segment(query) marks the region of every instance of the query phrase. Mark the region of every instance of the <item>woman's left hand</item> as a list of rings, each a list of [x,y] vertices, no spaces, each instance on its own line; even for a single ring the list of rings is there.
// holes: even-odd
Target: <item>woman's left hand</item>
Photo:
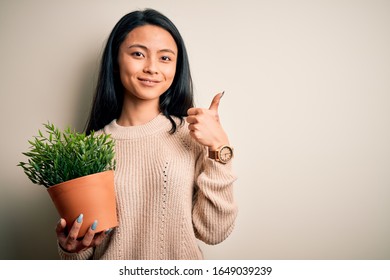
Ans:
[[[213,99],[209,108],[210,109],[198,108],[190,108],[187,112],[188,116],[186,120],[189,124],[190,135],[199,143],[205,146],[209,147],[209,150],[214,151],[220,147],[224,145],[228,145],[229,141],[227,135],[221,125],[218,112],[219,103],[224,93],[218,93]]]

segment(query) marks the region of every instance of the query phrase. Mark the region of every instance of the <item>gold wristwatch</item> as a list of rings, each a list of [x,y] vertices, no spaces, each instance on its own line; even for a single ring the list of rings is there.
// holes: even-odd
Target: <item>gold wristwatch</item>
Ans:
[[[227,145],[222,146],[214,151],[210,151],[209,149],[209,158],[221,163],[225,164],[230,161],[233,157],[233,148]]]

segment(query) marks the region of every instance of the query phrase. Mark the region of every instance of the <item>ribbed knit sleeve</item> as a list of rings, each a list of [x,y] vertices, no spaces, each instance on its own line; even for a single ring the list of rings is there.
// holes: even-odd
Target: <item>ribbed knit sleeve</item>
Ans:
[[[196,170],[195,189],[193,205],[193,223],[196,236],[198,238],[207,244],[214,245],[220,243],[229,236],[233,229],[238,210],[234,199],[233,190],[233,184],[237,178],[232,171],[232,163],[224,164],[209,159],[207,155],[208,151],[204,148],[196,164]]]
[[[94,249],[93,248],[89,248],[85,250],[78,253],[69,253],[63,250],[58,243],[58,250],[60,259],[65,260],[85,260],[90,259],[92,258]]]

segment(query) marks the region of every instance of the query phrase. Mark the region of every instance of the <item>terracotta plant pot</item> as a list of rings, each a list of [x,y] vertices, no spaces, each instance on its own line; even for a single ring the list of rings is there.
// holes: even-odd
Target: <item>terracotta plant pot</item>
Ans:
[[[80,214],[83,214],[83,222],[78,237],[84,236],[88,229],[96,219],[98,222],[96,232],[98,232],[118,226],[114,181],[114,171],[110,170],[78,178],[61,183],[48,188],[47,190],[60,216],[66,220],[68,231]]]

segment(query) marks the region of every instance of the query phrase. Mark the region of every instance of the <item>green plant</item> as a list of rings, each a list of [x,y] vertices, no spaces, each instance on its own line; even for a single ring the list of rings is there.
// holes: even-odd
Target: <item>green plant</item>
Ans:
[[[28,141],[31,145],[29,151],[22,154],[28,157],[28,162],[21,162],[17,165],[23,168],[24,172],[34,184],[42,185],[47,188],[56,184],[80,177],[96,173],[115,169],[115,163],[114,141],[109,135],[103,134],[98,135],[92,132],[88,136],[84,133],[78,133],[68,128],[63,131],[61,131],[52,124],[48,123],[44,125],[47,135],[45,135],[39,130],[39,136],[35,136],[32,140]]]

